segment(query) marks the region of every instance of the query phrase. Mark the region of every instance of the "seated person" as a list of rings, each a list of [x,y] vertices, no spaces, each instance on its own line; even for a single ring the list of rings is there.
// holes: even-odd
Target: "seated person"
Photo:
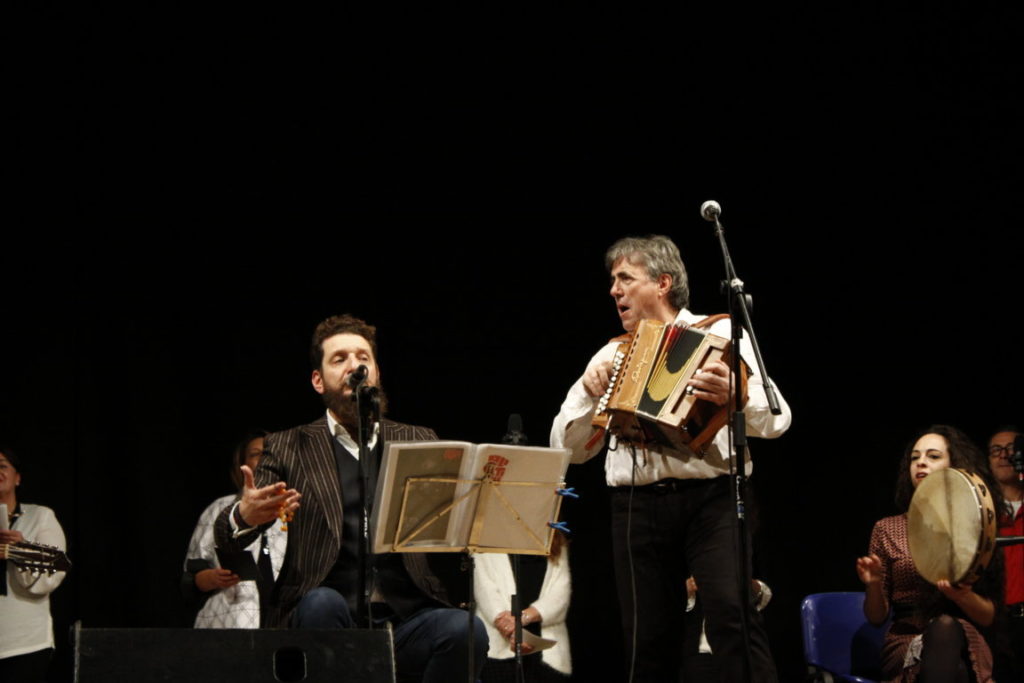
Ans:
[[[858,576],[865,585],[864,614],[873,625],[882,625],[893,610],[893,623],[886,635],[882,653],[882,673],[886,681],[915,681],[918,677],[929,682],[985,683],[992,680],[992,653],[982,632],[993,624],[996,604],[989,595],[1001,596],[1001,564],[997,552],[987,574],[976,585],[954,584],[942,579],[934,587],[918,574],[909,551],[907,514],[879,519],[872,532],[869,555],[858,559],[856,565]],[[929,474],[951,467],[962,469],[980,476],[991,485],[991,475],[983,455],[964,433],[953,427],[938,425],[925,430],[907,448],[902,459],[897,482],[897,504],[907,510],[914,491]]]
[[[1004,597],[1007,621],[1006,638],[997,643],[1001,646],[996,655],[996,679],[1000,681],[1024,681],[1024,544],[1003,546],[999,551],[1003,554],[1005,583]],[[1005,503],[999,514],[999,535],[1004,536],[1024,536],[1024,484],[1011,461],[1019,447],[1014,444],[1021,434],[1020,430],[1013,426],[1003,426],[995,431],[989,439],[989,462],[995,479],[1000,488]]]
[[[367,557],[361,534],[363,510],[371,510],[377,466],[388,441],[437,439],[434,430],[368,417],[367,463],[360,459],[360,416],[354,396],[362,396],[361,404],[379,402],[381,414],[387,411],[376,358],[376,328],[346,314],[325,319],[315,328],[310,350],[313,389],[323,396],[327,413],[312,423],[266,436],[264,454],[255,473],[243,465],[245,483],[240,502],[222,511],[215,522],[216,547],[238,551],[257,542],[263,530],[276,521],[282,511],[295,514],[288,526],[288,549],[265,612],[266,627],[343,628],[366,624],[371,615],[358,612],[363,594],[360,578],[364,568],[374,623],[388,621],[394,628],[395,661],[399,681],[449,682],[468,679],[470,619],[458,605],[468,599],[468,576],[458,570],[461,558],[445,553],[392,553]],[[481,620],[474,618],[474,674],[478,676],[487,651],[487,637]],[[363,468],[371,482],[363,487]]]
[[[556,532],[549,555],[518,555],[518,583],[513,579],[512,556],[498,553],[482,553],[475,555],[474,589],[478,612],[486,626],[490,644],[487,662],[481,677],[482,683],[498,683],[515,680],[514,639],[515,620],[510,611],[511,594],[518,592],[520,604],[529,605],[522,610],[523,628],[541,637],[556,641],[556,645],[537,654],[527,645],[523,644],[523,662],[524,680],[536,683],[567,681],[572,672],[571,658],[566,620],[571,596],[571,578],[569,569],[568,548],[562,535]]]
[[[288,535],[282,530],[283,523],[280,519],[263,531],[259,543],[253,543],[248,549],[258,569],[256,581],[242,581],[229,569],[221,567],[214,545],[214,522],[221,510],[232,505],[239,499],[240,492],[215,499],[200,516],[189,545],[181,585],[182,595],[199,609],[194,624],[195,628],[259,628],[261,624],[261,604],[268,599],[284,558]],[[248,435],[235,447],[232,459],[231,477],[238,491],[242,488],[241,465],[255,469],[263,452],[265,432],[259,431]]]

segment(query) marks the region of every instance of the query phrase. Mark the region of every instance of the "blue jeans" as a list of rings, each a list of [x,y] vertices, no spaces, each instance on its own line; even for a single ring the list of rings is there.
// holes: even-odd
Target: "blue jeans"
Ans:
[[[291,627],[301,629],[335,629],[354,628],[355,624],[345,599],[339,592],[333,589],[324,587],[317,587],[306,593],[299,602],[291,618]]]
[[[449,608],[425,608],[400,623],[393,630],[398,681],[422,681],[426,683],[458,683],[467,680],[468,650],[468,615],[464,610]],[[319,587],[310,591],[300,600],[292,619],[292,627],[313,629],[351,628],[355,625],[344,597],[332,588]],[[478,678],[486,660],[488,640],[482,621],[474,616],[474,675]]]
[[[468,650],[468,614],[465,610],[450,608],[426,608],[400,623],[394,631],[398,681],[422,681],[426,683],[456,683],[467,680]],[[488,649],[488,639],[483,623],[478,617],[474,617],[474,678],[478,678],[485,663]]]

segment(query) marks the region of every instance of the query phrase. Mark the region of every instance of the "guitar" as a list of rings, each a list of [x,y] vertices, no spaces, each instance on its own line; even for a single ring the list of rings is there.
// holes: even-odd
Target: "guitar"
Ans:
[[[0,556],[13,563],[21,571],[30,571],[34,573],[40,573],[45,572],[51,575],[57,571],[68,571],[72,566],[65,552],[53,546],[23,541],[22,542],[0,545]]]

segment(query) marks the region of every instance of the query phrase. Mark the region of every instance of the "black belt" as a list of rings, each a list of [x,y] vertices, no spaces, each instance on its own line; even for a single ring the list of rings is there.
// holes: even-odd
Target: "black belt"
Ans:
[[[668,478],[649,484],[631,487],[627,485],[611,487],[613,491],[619,493],[628,493],[632,487],[635,493],[642,493],[658,495],[689,490],[714,483],[719,481],[722,477],[698,478],[690,479]]]

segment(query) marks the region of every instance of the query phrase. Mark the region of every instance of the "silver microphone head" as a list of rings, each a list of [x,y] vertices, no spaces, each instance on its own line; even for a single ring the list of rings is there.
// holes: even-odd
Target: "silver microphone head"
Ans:
[[[721,213],[721,207],[717,201],[709,200],[703,203],[700,210],[701,216],[707,221],[714,222]]]

